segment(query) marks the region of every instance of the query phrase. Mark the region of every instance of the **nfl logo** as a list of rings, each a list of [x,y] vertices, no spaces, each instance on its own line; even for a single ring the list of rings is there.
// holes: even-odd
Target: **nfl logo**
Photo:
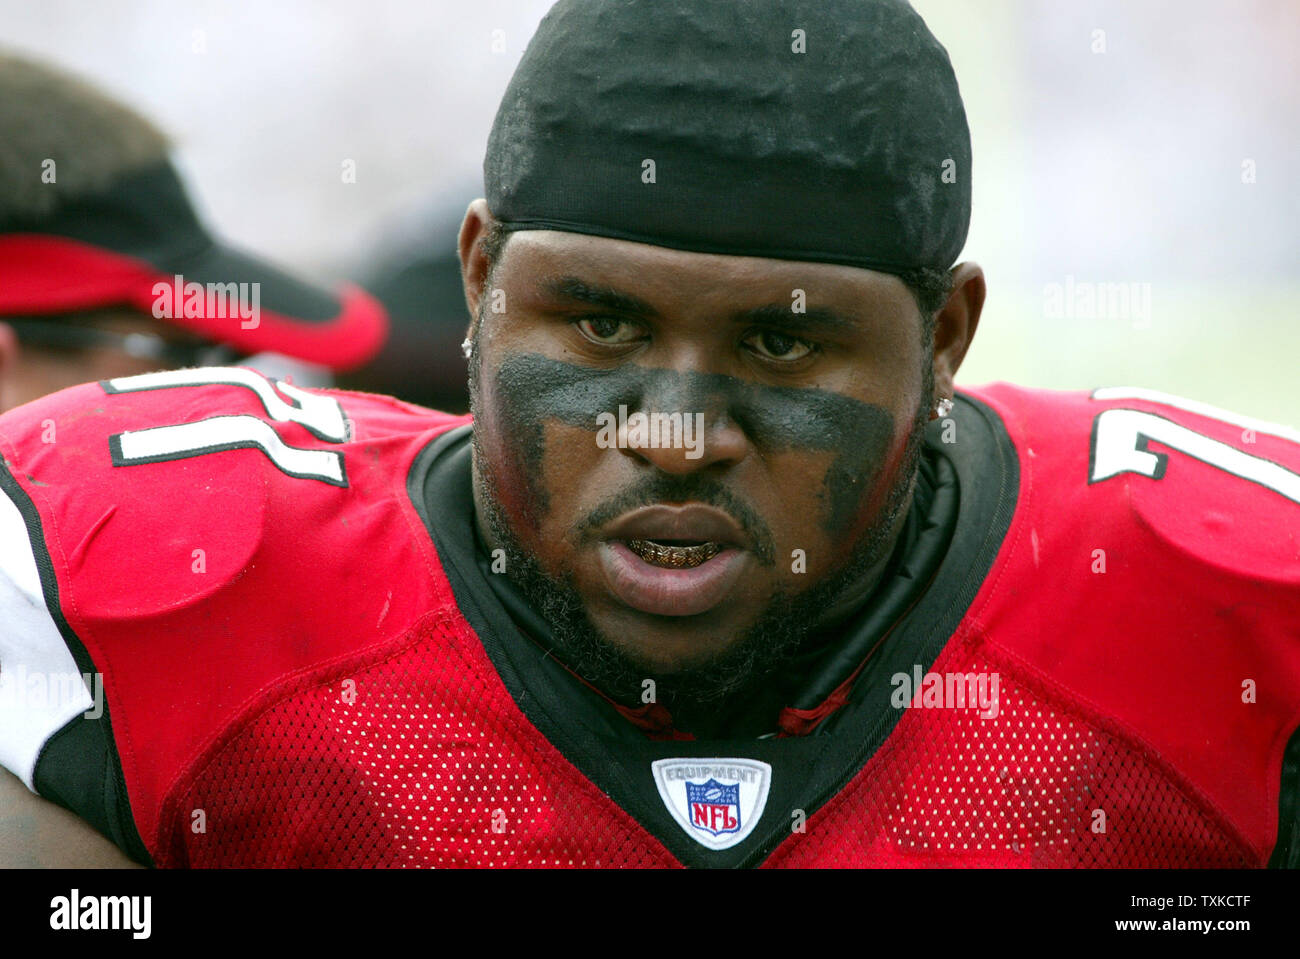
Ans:
[[[687,781],[685,785],[690,813],[690,824],[695,828],[704,830],[715,836],[740,831],[740,784],[726,786],[711,777],[707,782],[700,784]]]
[[[761,761],[743,757],[674,757],[651,762],[651,772],[665,807],[684,832],[695,842],[711,850],[726,850],[744,842],[762,819],[772,775],[771,766]]]

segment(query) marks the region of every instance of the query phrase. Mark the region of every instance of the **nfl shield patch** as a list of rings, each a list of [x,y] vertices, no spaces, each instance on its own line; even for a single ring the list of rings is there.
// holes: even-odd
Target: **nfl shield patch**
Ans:
[[[652,763],[652,771],[659,793],[667,808],[686,833],[706,848],[721,850],[729,848],[744,840],[751,832],[762,814],[770,786],[771,766],[753,759],[727,758],[687,759],[664,759]]]

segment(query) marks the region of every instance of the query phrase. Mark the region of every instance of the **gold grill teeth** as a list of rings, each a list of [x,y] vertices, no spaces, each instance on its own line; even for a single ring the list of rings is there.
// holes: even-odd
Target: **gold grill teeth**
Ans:
[[[695,568],[710,559],[722,550],[717,543],[710,542],[694,547],[669,547],[645,540],[630,540],[627,545],[647,563],[668,568]]]

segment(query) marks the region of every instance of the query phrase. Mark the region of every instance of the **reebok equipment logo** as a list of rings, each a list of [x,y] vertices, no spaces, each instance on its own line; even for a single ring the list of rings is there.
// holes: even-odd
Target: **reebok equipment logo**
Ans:
[[[652,765],[652,773],[660,795],[670,813],[688,835],[707,848],[717,850],[731,848],[747,838],[763,813],[771,781],[771,767],[762,761],[734,758],[679,758],[654,761]]]

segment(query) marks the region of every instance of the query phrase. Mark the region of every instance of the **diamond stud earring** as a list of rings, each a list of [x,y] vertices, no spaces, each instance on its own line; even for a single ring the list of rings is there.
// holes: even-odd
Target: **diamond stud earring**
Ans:
[[[939,399],[936,405],[935,410],[939,418],[945,417],[953,410],[953,399],[946,397]]]
[[[472,356],[473,348],[471,340],[467,337],[461,345],[462,352],[465,358],[468,359]]]

